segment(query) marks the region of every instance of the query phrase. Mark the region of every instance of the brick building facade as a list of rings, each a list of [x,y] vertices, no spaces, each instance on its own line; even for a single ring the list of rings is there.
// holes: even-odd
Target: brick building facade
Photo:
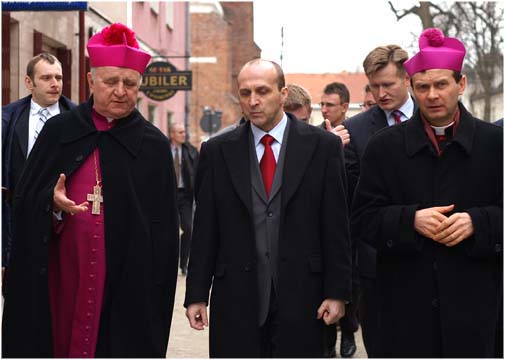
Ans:
[[[199,126],[205,106],[212,111],[222,111],[221,128],[234,123],[240,118],[241,114],[237,96],[236,78],[241,67],[246,61],[260,56],[260,49],[253,41],[253,2],[191,2],[190,8],[191,64],[190,68],[193,73],[193,88],[191,93],[190,110],[190,141],[197,146],[210,135]]]

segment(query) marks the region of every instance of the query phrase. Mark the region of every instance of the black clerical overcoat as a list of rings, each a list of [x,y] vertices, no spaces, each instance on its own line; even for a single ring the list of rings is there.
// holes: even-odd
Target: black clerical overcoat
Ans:
[[[48,261],[48,243],[57,240],[53,232],[53,189],[60,172],[70,176],[98,145],[103,185],[105,220],[106,278],[96,357],[165,357],[172,314],[177,274],[178,250],[178,223],[175,205],[175,179],[169,142],[163,134],[148,122],[135,110],[127,118],[119,119],[116,126],[107,131],[97,131],[91,118],[92,98],[75,109],[48,120],[29,158],[15,195],[14,204],[14,233],[11,263],[5,276],[4,286],[6,291],[2,333],[2,357],[51,357],[53,352],[47,275]]]
[[[494,335],[498,306],[503,236],[503,128],[476,119],[460,104],[461,115],[459,125],[452,140],[439,157],[423,128],[418,110],[410,120],[399,125],[386,128],[377,133],[369,142],[362,159],[361,174],[354,198],[352,220],[354,233],[377,249],[378,333],[373,353],[379,357],[489,357],[493,355]],[[456,207],[453,212],[468,212],[472,219],[475,234],[452,247],[447,247],[417,233],[414,228],[415,212],[421,209],[452,204]]]

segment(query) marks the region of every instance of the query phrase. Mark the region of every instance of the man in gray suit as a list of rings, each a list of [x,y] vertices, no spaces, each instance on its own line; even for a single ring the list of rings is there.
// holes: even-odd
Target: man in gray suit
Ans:
[[[246,121],[236,129],[211,139],[202,146],[195,187],[196,209],[190,261],[188,271],[185,305],[191,328],[202,330],[208,325],[207,308],[211,286],[210,357],[323,357],[323,325],[334,323],[343,316],[351,294],[351,266],[346,197],[346,185],[342,144],[339,137],[304,123],[283,111],[287,90],[282,69],[274,62],[256,59],[245,64],[238,76],[240,104]]]

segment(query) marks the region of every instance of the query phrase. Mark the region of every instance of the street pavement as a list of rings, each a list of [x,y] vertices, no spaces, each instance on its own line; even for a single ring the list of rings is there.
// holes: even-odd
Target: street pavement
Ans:
[[[173,317],[167,354],[167,358],[208,358],[208,336],[209,332],[208,328],[202,331],[198,331],[190,328],[189,324],[185,315],[185,309],[183,306],[185,290],[185,276],[179,275],[178,278]],[[362,340],[361,329],[355,334],[357,350],[353,358],[367,358]],[[338,336],[337,349],[337,357],[340,357],[339,351],[340,343],[340,336]]]

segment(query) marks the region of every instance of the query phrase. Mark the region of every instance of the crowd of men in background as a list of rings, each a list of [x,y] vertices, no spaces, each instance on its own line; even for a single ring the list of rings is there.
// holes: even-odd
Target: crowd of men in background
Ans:
[[[378,46],[367,55],[362,65],[368,80],[363,93],[362,112],[347,119],[351,95],[345,83],[333,82],[324,87],[320,102],[324,123],[309,126],[313,104],[309,92],[298,84],[285,84],[283,71],[276,63],[258,59],[246,63],[238,75],[240,103],[244,117],[203,144],[200,153],[187,139],[184,123],[170,124],[168,143],[158,132],[135,121],[145,121],[133,107],[144,66],[107,59],[113,53],[90,53],[95,68],[87,78],[95,92],[87,104],[78,107],[61,94],[63,77],[59,61],[47,52],[35,56],[27,65],[25,85],[32,94],[2,108],[2,273],[6,270],[3,351],[4,356],[164,357],[171,316],[159,301],[173,302],[175,262],[187,280],[185,307],[191,327],[200,330],[209,325],[207,306],[211,307],[210,357],[336,357],[337,328],[341,331],[340,356],[352,357],[356,351],[355,333],[360,325],[368,357],[503,357],[502,293],[503,195],[503,128],[474,118],[459,100],[467,84],[461,70],[466,48],[459,40],[446,37],[437,29],[428,29],[420,36],[418,53],[409,59],[407,52],[397,45]],[[60,271],[80,271],[62,260],[69,248],[58,239],[74,236],[83,226],[72,221],[88,211],[89,202],[93,203],[92,217],[100,225],[92,239],[105,238],[85,251],[109,248],[99,271],[84,267],[86,274],[101,281],[101,293],[86,300],[101,305],[85,310],[80,293]],[[123,306],[114,301],[113,292],[142,291],[125,286],[127,278],[141,284],[149,275],[154,277],[153,300],[138,296],[128,303],[139,306],[155,301],[154,314],[128,318],[140,327],[135,342],[117,319]],[[150,214],[149,218],[127,216],[132,225],[128,231],[114,232],[99,210],[105,207],[118,219],[124,211],[112,204],[126,194],[132,198],[131,207]],[[45,247],[49,241],[50,256],[37,271],[43,280],[49,267],[49,284],[26,289],[31,273],[22,267],[41,260],[41,254],[27,248],[41,236]],[[64,183],[76,169],[67,157],[43,167],[40,161],[58,150],[52,142],[71,143],[89,157],[75,156],[77,173]],[[96,310],[100,319],[89,323],[92,335],[72,336],[65,335],[82,320],[62,309],[71,303],[90,320]],[[23,230],[23,221],[35,218],[27,200],[52,212],[51,223],[33,220],[44,232]],[[156,333],[156,342],[146,347],[142,342],[146,321],[164,315]],[[139,134],[121,135],[123,121],[147,132],[150,146],[141,149]],[[38,309],[44,316],[22,311],[30,306],[20,296],[51,296]],[[76,201],[70,200],[79,187],[73,177],[95,186],[98,192]],[[170,168],[140,199],[135,186],[152,186],[150,161],[153,168]],[[127,249],[117,239],[134,235],[152,241],[148,247],[132,241]],[[124,97],[131,106],[120,112],[106,97]],[[150,60],[132,42],[123,47],[146,63]],[[127,181],[107,170],[113,160],[122,159],[117,168]],[[120,268],[122,261],[142,269],[139,276]],[[154,254],[154,263],[145,269],[132,255],[144,255],[143,261],[151,262],[149,252]],[[70,119],[78,119],[66,133],[57,128]],[[180,238],[172,231],[178,223],[182,232],[177,250],[173,245]],[[54,300],[71,290],[76,299]],[[75,259],[97,260],[78,250]],[[129,175],[129,165],[149,174]],[[131,159],[152,154],[143,165]],[[118,73],[111,81],[104,69],[111,68]],[[40,329],[50,327],[54,329],[38,339]],[[17,338],[27,330],[26,347]],[[157,235],[171,236],[169,247]],[[125,188],[116,188],[113,181],[126,181]],[[159,259],[171,250],[171,261]],[[90,170],[90,180],[78,169]],[[50,129],[42,131],[51,116]],[[156,201],[156,190],[165,204]],[[123,342],[114,339],[113,328]]]

